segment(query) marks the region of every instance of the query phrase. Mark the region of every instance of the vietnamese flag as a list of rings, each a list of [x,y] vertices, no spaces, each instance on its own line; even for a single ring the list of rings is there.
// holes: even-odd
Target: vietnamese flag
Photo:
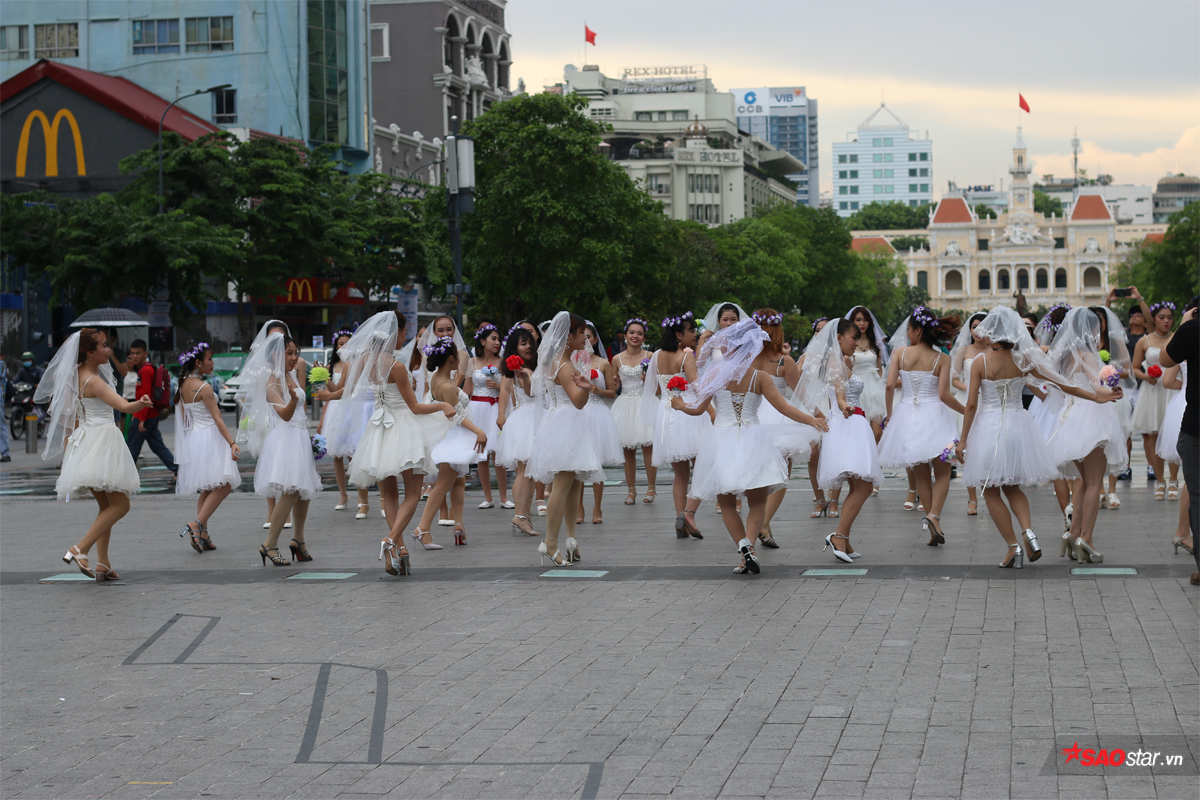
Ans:
[[[596,33],[593,31],[585,24],[585,42],[593,45],[594,47],[596,44]]]
[[[1030,108],[1027,102],[1024,98],[1022,94],[1019,93],[1019,107],[1028,113],[1030,113]]]

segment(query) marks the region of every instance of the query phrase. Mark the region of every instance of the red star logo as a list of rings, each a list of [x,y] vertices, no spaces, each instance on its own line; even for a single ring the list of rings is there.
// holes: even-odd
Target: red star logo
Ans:
[[[1070,762],[1073,758],[1077,761],[1079,761],[1079,756],[1082,751],[1078,746],[1077,741],[1073,743],[1073,748],[1061,748],[1066,756],[1065,764]]]

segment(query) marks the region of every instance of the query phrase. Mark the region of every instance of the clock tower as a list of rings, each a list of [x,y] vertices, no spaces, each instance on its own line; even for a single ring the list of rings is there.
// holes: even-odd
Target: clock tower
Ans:
[[[1021,126],[1017,130],[1017,135],[1013,150],[1013,163],[1009,170],[1012,177],[1010,197],[1010,213],[1015,217],[1033,217],[1033,188],[1029,178],[1031,170],[1028,160]]]

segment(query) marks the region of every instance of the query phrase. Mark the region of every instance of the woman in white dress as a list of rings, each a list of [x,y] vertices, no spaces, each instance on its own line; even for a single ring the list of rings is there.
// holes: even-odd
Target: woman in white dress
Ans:
[[[1153,329],[1139,340],[1132,357],[1135,377],[1142,382],[1138,395],[1138,403],[1132,414],[1133,433],[1141,435],[1147,460],[1154,468],[1156,479],[1154,494],[1155,500],[1162,500],[1169,493],[1171,500],[1178,500],[1178,464],[1170,464],[1170,483],[1164,481],[1164,463],[1155,450],[1166,409],[1173,392],[1162,385],[1160,355],[1172,339],[1175,305],[1169,302],[1159,302],[1150,306]]]
[[[699,360],[705,373],[693,389],[694,401],[689,404],[677,393],[670,399],[673,410],[696,417],[714,407],[716,420],[697,457],[689,496],[700,500],[715,499],[741,559],[735,573],[760,573],[760,564],[754,546],[764,523],[768,495],[788,484],[788,468],[773,432],[760,425],[758,408],[765,399],[782,417],[809,428],[809,439],[828,427],[826,423],[788,404],[767,373],[753,367],[768,336],[752,318],[724,328],[709,338]],[[745,496],[749,509],[745,525],[736,509],[736,497]],[[713,355],[719,352],[722,358],[714,360]]]
[[[645,320],[634,318],[626,321],[624,330],[627,349],[616,356],[613,361],[620,383],[620,393],[611,408],[624,456],[624,471],[628,492],[625,505],[633,505],[636,501],[636,457],[638,448],[642,450],[648,485],[643,503],[652,504],[656,497],[657,469],[652,462],[653,427],[643,424],[641,408],[644,393],[646,373],[652,354],[643,349],[649,325]]]
[[[275,501],[266,541],[258,549],[263,565],[269,559],[275,566],[288,566],[291,562],[281,558],[277,543],[286,521],[291,517],[295,528],[290,547],[294,561],[313,561],[306,547],[304,529],[310,501],[323,489],[315,467],[305,411],[305,393],[295,377],[300,348],[290,337],[276,331],[249,357],[241,373],[253,386],[247,413],[248,452],[257,459],[254,481],[255,493]]]
[[[428,369],[433,371],[429,384],[431,401],[450,405],[453,410],[452,424],[443,437],[430,451],[429,459],[437,471],[437,480],[428,495],[421,519],[411,537],[426,550],[441,550],[442,546],[433,542],[431,532],[434,516],[443,500],[450,494],[450,513],[454,520],[455,545],[467,545],[466,532],[462,517],[464,497],[461,492],[454,491],[455,487],[469,472],[471,465],[478,463],[479,456],[486,452],[488,438],[483,428],[472,420],[469,409],[471,397],[458,386],[452,374],[458,361],[458,351],[452,337],[443,337],[424,348],[424,358]]]
[[[843,318],[825,326],[806,349],[804,366],[794,401],[807,407],[816,407],[824,396],[829,405],[828,432],[824,435],[817,471],[819,485],[827,490],[848,483],[849,489],[836,530],[825,537],[823,550],[831,548],[837,561],[848,563],[860,556],[849,541],[852,526],[873,488],[883,481],[874,435],[860,402],[864,383],[861,376],[853,372],[854,356],[862,332],[851,320]]]
[[[672,490],[676,513],[675,530],[677,538],[704,538],[695,524],[695,512],[701,502],[687,497],[692,462],[698,453],[701,443],[711,429],[711,419],[703,415],[691,416],[675,410],[670,404],[669,382],[677,377],[691,385],[699,377],[692,349],[696,342],[697,328],[691,311],[680,315],[666,318],[661,322],[662,334],[658,352],[652,356],[647,372],[642,409],[643,423],[654,427],[653,464],[660,469],[669,467],[675,472]],[[689,403],[694,402],[694,395],[686,390],[682,397]]]
[[[1060,553],[1081,561],[1101,562],[1104,555],[1093,548],[1093,534],[1105,474],[1120,474],[1128,463],[1124,436],[1113,401],[1122,398],[1122,387],[1110,388],[1101,381],[1100,373],[1104,365],[1099,354],[1101,327],[1097,316],[1090,308],[1075,308],[1067,313],[1059,331],[1055,335],[1048,355],[1053,369],[1070,380],[1074,387],[1097,394],[1097,403],[1075,396],[1067,396],[1048,442],[1052,461],[1062,476],[1071,479],[1079,478],[1072,497],[1073,513],[1069,530],[1064,534]]]
[[[479,505],[480,510],[494,508],[489,458],[494,456],[499,439],[499,430],[497,426],[498,408],[501,384],[500,360],[501,340],[496,325],[483,320],[474,333],[475,357],[470,360],[466,379],[463,387],[470,400],[470,417],[484,432],[488,440],[487,449],[478,458],[478,473],[485,500]],[[507,471],[497,460],[495,467],[500,507],[507,509],[513,508],[514,504],[507,499]]]
[[[602,463],[606,466],[621,464],[624,458],[616,425],[609,404],[616,398],[615,382],[611,363],[603,356],[604,350],[598,333],[593,323],[587,320],[587,338],[592,351],[588,377],[591,383],[588,400],[583,410],[585,420],[592,426]],[[592,524],[601,524],[603,520],[601,506],[606,476],[602,468],[591,477],[594,497]],[[581,495],[576,524],[582,524],[584,520],[583,499]]]
[[[883,377],[889,363],[889,356],[885,334],[872,312],[864,306],[855,306],[844,316],[854,323],[861,333],[856,345],[853,371],[863,379],[863,389],[860,402],[877,442],[882,436],[882,422],[886,415],[885,391],[887,386]]]
[[[951,392],[957,401],[965,407],[970,381],[970,371],[973,360],[987,350],[987,344],[976,339],[975,330],[987,315],[987,312],[977,312],[969,317],[966,324],[962,327],[950,353],[951,365]],[[967,485],[968,500],[967,505],[967,516],[975,516],[978,512],[976,486]],[[955,414],[960,432],[962,428],[963,416]]]
[[[497,425],[500,431],[500,440],[496,448],[496,462],[514,473],[513,488],[514,514],[511,524],[513,534],[537,535],[529,519],[534,493],[534,484],[528,474],[528,466],[532,458],[534,440],[542,411],[532,394],[532,374],[537,365],[537,346],[535,336],[527,329],[518,323],[509,331],[505,341],[500,368],[502,377]]]
[[[702,318],[696,344],[697,352],[701,350],[708,339],[720,331],[742,320],[748,319],[750,315],[738,304],[730,301],[722,301],[711,306],[705,316]]]
[[[334,506],[334,511],[345,511],[348,502],[346,460],[353,457],[373,411],[369,393],[360,398],[340,397],[324,404],[317,432],[325,436],[327,444],[327,454],[333,458],[334,472],[339,491],[339,502]],[[350,330],[340,330],[334,334],[334,352],[328,367],[332,384],[337,387],[348,366],[340,351],[350,340],[354,332]],[[369,487],[359,487],[356,519],[366,519],[369,511]],[[356,419],[360,424],[343,424]]]
[[[582,410],[586,404],[592,383],[580,373],[590,361],[586,322],[582,317],[560,310],[545,332],[539,350],[538,365],[533,376],[534,395],[541,398],[546,410],[535,437],[533,459],[529,469],[534,480],[552,484],[548,505],[546,539],[538,546],[541,559],[548,557],[555,566],[564,567],[581,560],[573,512],[579,504],[584,482],[602,467],[600,449],[594,440],[593,427],[586,422]],[[565,521],[567,537],[564,553],[559,546],[559,532]]]
[[[1101,360],[1119,370],[1124,395],[1113,404],[1125,439],[1127,456],[1131,454],[1133,409],[1130,394],[1136,392],[1137,385],[1134,379],[1133,362],[1127,344],[1127,333],[1118,315],[1106,306],[1094,306],[1090,309],[1099,319],[1101,330],[1100,338]],[[1108,478],[1108,492],[1101,491],[1100,508],[1120,509],[1120,502],[1116,492],[1119,476],[1110,474]]]
[[[1033,342],[1020,317],[1012,308],[1000,307],[991,311],[975,329],[974,338],[985,346],[971,365],[961,441],[955,446],[956,455],[963,464],[963,482],[982,490],[987,508],[1008,549],[999,567],[1021,569],[1025,560],[1036,561],[1043,555],[1032,525],[1030,506],[1021,486],[1043,483],[1058,475],[1045,440],[1029,412],[1022,405],[1021,392],[1028,378],[1056,383],[1066,393],[1085,400],[1096,399],[1096,393],[1079,389],[1051,369],[1049,359]],[[1024,541],[1024,549],[1013,530],[1009,506],[1019,523]]]
[[[1045,396],[1036,409],[1030,408],[1035,422],[1042,434],[1044,439],[1048,441],[1056,429],[1059,417],[1065,405],[1066,395],[1056,384],[1048,383],[1045,390]],[[1048,351],[1067,314],[1071,309],[1071,305],[1065,302],[1052,305],[1037,327],[1035,340],[1044,353]],[[1073,513],[1071,482],[1060,475],[1053,480],[1053,487],[1063,518],[1063,530],[1069,532]]]
[[[959,329],[959,317],[938,318],[934,312],[919,305],[893,336],[886,396],[888,411],[887,425],[879,444],[879,461],[882,466],[913,468],[922,505],[928,510],[921,526],[931,534],[927,545],[936,546],[946,542],[939,518],[948,493],[951,466],[939,458],[944,449],[953,445],[959,428],[952,413],[963,411],[962,405],[950,394],[950,360],[939,349],[951,344]],[[895,399],[896,389],[901,389],[900,399]],[[934,480],[930,481],[930,466]]]
[[[1188,377],[1187,362],[1165,369],[1161,381],[1164,387],[1175,392],[1168,404],[1156,446],[1156,453],[1167,464],[1178,465],[1182,460],[1177,448],[1177,444],[1182,423],[1182,419],[1186,404],[1186,389]],[[1176,555],[1181,545],[1189,555],[1194,554],[1188,515],[1190,497],[1185,480],[1181,489],[1180,504],[1177,526],[1172,542]]]
[[[823,517],[837,518],[841,515],[838,507],[841,485],[837,486],[828,492],[828,499],[825,490],[819,485],[818,476],[821,443],[824,437],[822,436],[814,440],[811,453],[808,459],[808,472],[814,499],[810,518],[817,519]],[[826,317],[818,317],[812,324],[812,335],[806,348],[796,363],[802,375],[807,356],[807,346],[811,346],[821,332],[829,324],[830,319]],[[810,398],[819,404],[814,408],[801,406],[802,410],[815,415],[824,415],[829,409],[829,401],[827,393],[821,391],[818,396]],[[797,402],[797,397],[793,394],[793,402]],[[915,488],[913,494],[915,498]]]
[[[62,466],[55,486],[59,500],[81,499],[89,493],[98,501],[99,513],[81,540],[63,555],[63,562],[76,564],[82,573],[100,583],[121,578],[112,568],[108,547],[113,526],[129,512],[131,495],[140,490],[140,480],[128,447],[114,420],[113,409],[131,415],[152,405],[149,395],[127,402],[116,393],[114,372],[110,364],[112,353],[106,332],[85,327],[66,339],[53,358],[35,392],[34,403],[48,405],[49,425],[42,457],[46,462],[62,455]],[[88,555],[93,545],[97,546],[97,563],[94,569],[89,566]]]
[[[212,386],[205,379],[214,369],[211,347],[204,341],[179,355],[181,378],[174,400],[176,407],[176,461],[180,466],[175,492],[180,495],[199,494],[195,519],[185,525],[179,536],[190,539],[191,547],[198,552],[217,549],[208,532],[207,521],[229,494],[242,483],[237,466],[240,449],[224,423]]]

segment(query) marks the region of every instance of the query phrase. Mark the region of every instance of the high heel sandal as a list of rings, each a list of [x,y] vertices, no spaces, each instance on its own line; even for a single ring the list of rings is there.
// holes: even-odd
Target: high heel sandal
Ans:
[[[465,546],[467,543],[465,529],[461,523],[456,523],[454,530],[454,544],[457,546]]]
[[[1182,537],[1173,537],[1172,542],[1174,549],[1174,554],[1178,554],[1178,549],[1182,546],[1189,555],[1194,555],[1194,545],[1191,537],[1184,538]]]
[[[599,507],[595,507],[593,511],[592,524],[603,524],[602,512]]]
[[[539,516],[547,516],[547,506],[545,500],[539,500],[535,502],[536,510],[536,514]]]
[[[1166,489],[1166,484],[1161,481],[1156,483],[1154,491],[1154,498],[1156,501],[1160,501],[1164,500]]]
[[[624,502],[627,506],[635,504],[637,495],[636,490],[630,489]]]
[[[840,511],[838,508],[838,500],[830,499],[827,505],[826,516],[829,518],[836,518],[840,517]]]
[[[739,543],[739,547],[738,551],[741,557],[740,565],[734,571],[735,574],[742,574],[749,572],[755,574],[759,574],[761,570],[761,566],[753,547],[749,540],[744,538]]]
[[[1025,554],[1029,562],[1035,562],[1041,558],[1042,552],[1035,533],[1032,529],[1025,529],[1023,532],[1025,543]]]
[[[677,515],[674,527],[677,538],[682,539],[688,538],[688,534],[685,527],[685,520],[684,513],[681,512]]]
[[[1167,486],[1167,501],[1175,501],[1179,499],[1180,491],[1177,481],[1170,481]]]
[[[289,548],[294,562],[310,562],[314,560],[310,553],[307,550],[304,542],[299,542],[293,538],[290,543]]]
[[[1060,557],[1067,557],[1071,560],[1075,560],[1075,556],[1072,537],[1071,539],[1069,531],[1062,533],[1060,548]]]
[[[688,522],[685,516],[687,512],[684,512],[683,521],[684,530],[691,537],[698,540],[703,538],[701,531],[696,527],[694,523]]]
[[[654,486],[650,486],[647,491],[642,501],[645,504],[653,504],[656,497],[656,490]]]
[[[578,511],[576,522],[577,525],[580,525],[584,523],[584,510],[581,504]]]
[[[545,541],[540,543],[538,548],[540,565],[544,566],[544,561],[548,558],[555,567],[568,567],[572,566],[571,560],[562,555],[556,550],[554,554],[549,553]]]
[[[825,546],[821,551],[824,552],[828,549],[832,548],[836,559],[845,563],[852,563],[853,559],[849,553],[837,549],[832,540],[835,537],[840,538],[848,542],[850,538],[835,532],[828,535],[824,540]]]
[[[367,511],[369,511],[369,504],[363,504],[359,503],[357,507],[357,511],[355,515],[355,520],[366,519],[367,517]]]
[[[945,537],[937,521],[940,520],[940,516],[935,514],[926,514],[923,520],[923,528],[927,529],[930,533],[930,539],[927,543],[928,546],[937,546],[945,543]]]
[[[1073,502],[1069,502],[1063,511],[1064,517],[1064,531],[1069,531],[1072,523],[1073,515]]]
[[[1003,563],[999,564],[998,567],[1003,568],[1008,568],[1023,569],[1023,552],[1019,543],[1008,545],[1009,550],[1015,548],[1015,552]]]
[[[580,562],[581,558],[577,540],[573,537],[568,537],[566,544],[566,557],[569,562]]]
[[[974,516],[978,515],[978,505],[977,501],[973,500],[969,500],[967,503],[967,516]]]
[[[916,490],[910,489],[903,505],[905,511],[913,511],[916,507],[917,494]]]
[[[1110,510],[1119,510],[1121,506],[1118,496],[1114,493],[1107,493],[1107,505]]]
[[[198,553],[203,553],[203,548],[200,542],[200,538],[201,530],[192,530],[191,523],[187,523],[180,533],[180,538],[190,538],[191,547]],[[198,525],[200,524],[198,520],[192,520]]]
[[[409,553],[401,543],[398,553],[394,541],[389,537],[385,537],[381,542],[379,561],[383,560],[384,554],[388,556],[384,569],[389,575],[410,575],[410,564]]]
[[[770,549],[778,549],[779,545],[773,537],[770,523],[766,522],[760,530],[758,537],[759,541],[766,547]]]
[[[347,499],[342,499],[339,503],[335,505],[334,510],[337,511],[344,511],[347,506]]]
[[[72,546],[61,559],[68,564],[75,563],[80,572],[90,578],[96,578],[94,571],[89,567],[87,556],[81,553],[77,546]]]
[[[201,523],[201,534],[200,532],[201,543],[205,550],[215,550],[217,549],[216,545],[212,542],[208,534],[207,524]]]
[[[270,560],[274,566],[290,566],[291,562],[283,559],[277,547],[267,548],[264,546],[260,545],[259,554],[262,560],[262,565],[265,566],[266,561]],[[271,552],[276,552],[275,556],[270,555]]]
[[[1080,537],[1075,540],[1076,559],[1082,563],[1102,563],[1104,558],[1103,554],[1098,552],[1089,544]]]
[[[818,498],[813,500],[814,508],[810,514],[810,518],[814,519],[826,516],[828,503],[826,499],[822,498]]]
[[[439,544],[431,542],[426,544],[421,537],[425,535],[432,535],[428,532],[421,532],[418,526],[411,534],[412,538],[426,550],[440,550],[445,549]]]
[[[511,525],[513,535],[520,534],[530,536],[534,536],[538,535],[525,515],[514,515]]]
[[[107,564],[98,563],[95,572],[95,579],[98,584],[107,581],[116,581],[120,580],[120,576]]]

